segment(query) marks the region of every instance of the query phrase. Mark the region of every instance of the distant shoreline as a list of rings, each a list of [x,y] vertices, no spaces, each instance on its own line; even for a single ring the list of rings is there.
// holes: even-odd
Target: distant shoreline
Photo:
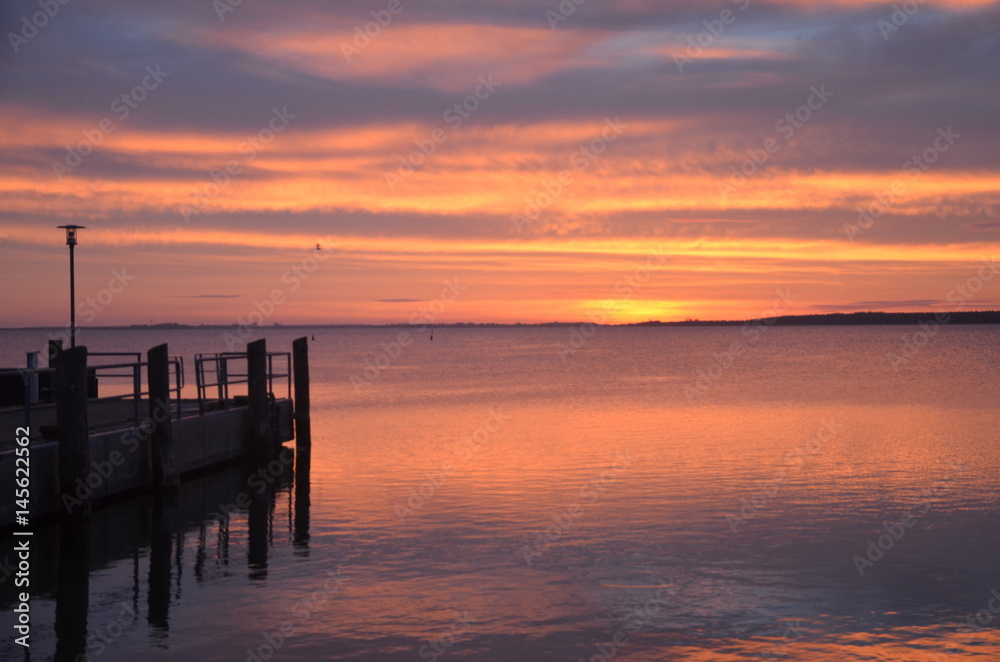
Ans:
[[[771,326],[852,326],[911,325],[934,321],[938,324],[1000,324],[1000,311],[951,311],[946,312],[868,312],[791,315],[741,320],[688,320],[667,322],[651,320],[643,322],[608,324],[598,325],[612,327],[664,327],[737,326],[765,318]],[[467,322],[423,324],[396,323],[378,324],[276,324],[253,327],[261,330],[274,329],[315,329],[320,328],[339,329],[370,328],[422,328],[430,326],[437,328],[508,328],[569,327],[592,323],[588,319],[572,322],[508,323],[485,322],[481,323]],[[86,330],[172,330],[233,329],[241,326],[236,324],[194,324],[161,323],[120,326],[85,326]],[[0,327],[4,330],[45,330],[62,327],[54,326],[30,326],[26,327]]]

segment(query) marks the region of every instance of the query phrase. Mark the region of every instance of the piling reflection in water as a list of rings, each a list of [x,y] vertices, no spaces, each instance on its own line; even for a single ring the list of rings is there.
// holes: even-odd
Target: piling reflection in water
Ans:
[[[274,502],[271,492],[272,488],[268,486],[261,494],[253,493],[248,512],[248,527],[249,533],[248,556],[249,578],[253,580],[262,580],[267,578],[268,545],[269,545],[272,506]]]
[[[309,520],[309,452],[296,459],[289,448],[287,457],[296,460],[294,470],[289,462],[259,491],[248,487],[248,476],[259,470],[242,464],[184,483],[179,493],[160,496],[147,495],[100,509],[88,518],[76,518],[38,531],[35,538],[40,548],[58,542],[57,572],[50,574],[40,567],[33,586],[56,594],[55,661],[76,662],[82,654],[92,659],[120,659],[112,651],[126,632],[136,627],[145,602],[148,645],[161,650],[170,649],[171,607],[181,600],[188,533],[193,534],[193,576],[198,583],[209,583],[232,576],[230,569],[233,547],[246,547],[247,577],[258,582],[266,580],[271,547],[290,543],[296,555],[308,554]],[[128,585],[109,590],[103,581],[91,596],[91,572],[124,559],[131,560]],[[274,517],[279,497],[287,502],[287,535],[275,535]],[[111,601],[115,606],[115,617],[93,616],[92,603],[99,610]],[[248,509],[228,508],[243,493],[250,499]],[[10,602],[14,593],[0,592],[0,604]],[[143,572],[144,548],[148,550],[148,570]]]
[[[177,496],[170,495],[154,499],[151,518],[150,537],[148,609],[147,621],[153,627],[153,640],[165,638],[169,625],[170,592],[171,582],[171,555],[173,523],[178,515]]]
[[[712,660],[769,657],[804,660],[1000,659],[998,532],[993,524],[1000,472],[996,415],[1000,378],[980,358],[997,356],[1000,329],[942,331],[920,357],[930,367],[901,381],[881,363],[898,338],[897,329],[771,329],[767,340],[690,405],[681,389],[730,338],[731,328],[665,333],[605,328],[561,370],[539,373],[538,360],[565,338],[566,329],[457,332],[446,353],[422,356],[416,343],[365,392],[332,383],[351,368],[332,354],[321,361],[330,383],[318,390],[312,457],[299,453],[294,486],[284,478],[272,482],[273,511],[264,527],[267,577],[250,581],[250,474],[244,465],[182,485],[169,585],[187,589],[169,594],[169,636],[160,650],[150,644],[147,614],[91,661],[147,659],[188,662],[193,654],[208,660],[300,659],[411,660],[445,648],[438,659],[645,659]],[[139,604],[147,607],[151,499],[94,511],[87,637],[101,632],[132,593],[137,568]],[[31,658],[50,660],[56,646],[48,626],[55,603],[58,527],[35,532],[41,545],[32,583],[37,622]],[[510,417],[466,458],[464,452],[494,405]],[[337,347],[337,356],[364,357],[374,332],[364,331]],[[878,540],[922,503],[930,506],[900,538]],[[12,582],[0,583],[0,632],[10,620]],[[19,659],[23,653],[0,634],[0,659]],[[854,556],[881,557],[860,576]],[[814,443],[826,420],[844,427]],[[952,458],[963,462],[960,474],[946,471]],[[508,348],[484,359],[482,347]],[[635,460],[614,469],[620,452]],[[395,329],[375,338],[390,343]],[[137,565],[134,537],[142,535]],[[245,503],[228,508],[244,492]]]
[[[293,542],[296,556],[308,557],[309,553],[310,495],[310,476],[311,454],[308,449],[298,449],[295,466],[294,531]]]
[[[197,547],[196,547],[194,571],[195,577],[199,582],[203,582],[205,578],[204,572],[207,555],[207,525],[203,521],[199,526]]]
[[[90,519],[85,516],[68,518],[60,525],[59,559],[55,627],[57,638],[55,662],[74,662],[78,655],[84,654],[87,638],[87,616],[89,609],[89,574],[91,554]]]

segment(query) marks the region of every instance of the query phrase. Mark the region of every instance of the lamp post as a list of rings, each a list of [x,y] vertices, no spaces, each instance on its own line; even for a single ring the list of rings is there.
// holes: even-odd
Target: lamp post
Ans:
[[[75,321],[75,271],[74,248],[77,243],[76,230],[85,228],[86,226],[71,225],[58,226],[56,227],[66,230],[66,243],[69,247],[70,261],[70,297],[71,319],[71,347],[75,347],[76,328]]]

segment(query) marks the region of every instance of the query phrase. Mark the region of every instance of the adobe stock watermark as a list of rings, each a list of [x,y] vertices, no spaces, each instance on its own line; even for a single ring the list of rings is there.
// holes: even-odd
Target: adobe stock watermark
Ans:
[[[522,213],[512,213],[511,218],[517,233],[522,233],[525,226],[540,217],[541,212],[550,206],[574,180],[573,170],[568,168],[559,172],[555,179],[542,182],[542,190],[524,198],[525,206]],[[581,173],[586,171],[595,160],[608,149],[609,145],[615,142],[629,125],[616,116],[614,119],[606,118],[604,127],[601,131],[600,135],[581,145],[571,154],[569,159],[571,166]]]
[[[633,466],[636,458],[627,452],[620,452],[610,466],[597,478],[590,481],[578,490],[583,501],[575,501],[552,515],[553,524],[535,531],[533,545],[521,545],[520,552],[527,566],[531,566],[534,558],[546,552],[573,527],[576,521],[584,515],[586,507],[596,504],[606,491],[617,482],[619,476]]]
[[[820,426],[811,438],[784,456],[785,466],[775,470],[770,481],[761,485],[761,489],[748,498],[744,497],[740,499],[739,515],[726,514],[725,518],[733,535],[737,534],[740,527],[756,517],[759,509],[765,508],[770,500],[776,495],[779,487],[789,481],[789,473],[800,471],[806,462],[821,452],[823,445],[831,440],[844,425],[831,418],[831,420],[822,420]]]
[[[745,322],[741,328],[741,333],[747,340],[743,342],[734,340],[723,353],[713,355],[713,359],[707,368],[699,369],[693,382],[683,386],[682,390],[689,404],[694,402],[696,398],[708,392],[746,351],[756,345],[767,329],[774,325],[780,312],[788,311],[794,301],[801,298],[790,293],[790,288],[786,287],[784,292],[776,290],[777,297],[773,301],[771,307],[762,311],[760,318]]]
[[[107,286],[98,291],[96,295],[87,297],[84,301],[77,303],[77,314],[82,316],[84,324],[92,323],[103,310],[112,303],[115,297],[123,292],[137,276],[126,274],[126,267],[119,269],[113,269]]]
[[[60,12],[63,6],[69,4],[70,0],[38,0],[37,5],[40,10],[31,14],[22,15],[20,30],[16,33],[12,31],[8,32],[7,36],[14,53],[18,54],[21,48],[26,45]]]
[[[227,14],[235,12],[236,9],[243,4],[244,0],[212,0],[212,7],[215,11],[220,22],[224,21]]]
[[[968,635],[961,644],[965,646],[975,646],[981,642],[976,635],[983,633],[992,622],[995,615],[1000,614],[1000,590],[993,586],[986,607],[967,617],[966,622],[955,627],[956,633]],[[944,653],[934,653],[928,652],[926,658],[927,662],[950,662],[954,660],[963,660],[968,659],[968,651],[959,647],[957,641],[949,639],[949,644]]]
[[[908,190],[907,181],[898,177],[892,181],[888,189],[875,195],[875,200],[864,209],[860,211],[855,224],[845,223],[842,228],[848,240],[853,241],[855,237],[863,234],[872,227],[877,219],[897,202],[897,198]],[[961,135],[953,132],[952,126],[945,128],[937,128],[937,134],[932,143],[919,154],[912,157],[903,164],[902,169],[911,182],[918,179],[937,162],[941,155],[946,152],[960,139]]]
[[[254,299],[253,308],[245,317],[237,315],[235,334],[228,331],[223,334],[223,339],[229,351],[234,351],[254,335],[256,329],[275,313],[279,307],[287,301],[287,292],[295,292],[317,271],[320,265],[331,257],[327,251],[321,250],[312,251],[297,263],[289,267],[281,276],[281,281],[286,287],[274,288],[264,299]],[[323,246],[333,242],[332,236],[318,242]]]
[[[111,116],[106,116],[98,122],[96,128],[82,130],[83,139],[74,146],[67,148],[67,153],[62,161],[53,161],[51,165],[54,173],[59,180],[79,166],[104,140],[106,136],[111,134],[119,127]],[[162,70],[160,64],[146,66],[145,71],[147,72],[135,86],[115,98],[110,105],[110,112],[121,121],[126,120],[130,115],[171,73]]]
[[[92,662],[102,655],[107,649],[124,634],[126,630],[135,624],[142,610],[141,605],[137,610],[128,601],[120,601],[121,608],[117,617],[109,623],[88,634],[86,641],[86,653],[77,655],[73,662]]]
[[[940,328],[952,320],[949,312],[936,312],[932,319],[919,322],[917,330],[903,336],[894,349],[885,355],[894,371],[898,372],[900,367],[908,363],[926,345],[938,334]],[[983,289],[985,283],[991,281],[1000,268],[994,257],[984,261],[977,274],[968,278],[965,282],[950,290],[945,299],[957,307],[963,307],[979,292]]]
[[[717,182],[717,190],[724,201],[730,193],[745,185],[749,178],[757,174],[770,159],[777,152],[795,136],[797,131],[803,127],[813,116],[815,112],[820,110],[834,95],[823,82],[818,88],[814,85],[810,87],[810,93],[804,103],[791,112],[787,113],[775,123],[774,129],[781,139],[771,137],[766,138],[760,147],[747,149],[748,158],[740,164],[731,166],[732,174],[726,182]]]
[[[246,482],[248,490],[240,491],[229,504],[220,503],[216,514],[219,520],[231,518],[236,511],[248,509],[252,504],[253,498],[249,490],[259,496],[264,494],[270,485],[274,483],[288,467],[291,467],[294,461],[294,452],[289,448],[283,446],[277,457],[248,475]]]
[[[456,472],[460,464],[470,459],[512,416],[497,406],[489,408],[489,414],[484,423],[469,435],[457,441],[452,449],[452,457],[441,464],[438,471],[425,474],[425,479],[417,488],[410,488],[405,503],[397,502],[394,506],[394,511],[399,522],[405,522],[408,517],[414,516],[445,482],[447,478]]]
[[[351,63],[352,59],[373,43],[392,22],[394,17],[401,13],[405,8],[400,0],[388,0],[385,9],[369,11],[374,20],[354,26],[354,38],[349,42],[341,41],[340,48],[347,63]]]
[[[623,620],[622,626],[613,633],[607,641],[594,644],[597,652],[588,658],[578,658],[578,662],[608,662],[617,656],[619,649],[630,641],[629,637],[639,633],[653,622],[676,594],[673,578],[665,580],[660,579],[658,588],[654,596],[632,609]]]
[[[229,159],[221,170],[208,172],[211,181],[192,192],[192,200],[190,204],[179,205],[179,211],[186,224],[190,224],[191,217],[206,213],[208,203],[218,197],[234,178],[242,173],[243,168],[253,162],[261,151],[273,141],[277,135],[284,131],[296,116],[289,111],[286,105],[281,110],[272,107],[272,115],[265,126],[246,138],[237,149],[238,158]]]
[[[756,657],[767,660],[787,658],[790,645],[802,639],[806,631],[798,621],[794,621],[786,627],[783,623],[784,631],[781,638],[782,640],[780,644],[771,646],[756,654]]]
[[[438,127],[430,131],[426,137],[413,140],[417,148],[404,156],[398,156],[399,163],[395,172],[383,171],[384,178],[391,191],[395,192],[397,186],[415,173],[417,169],[423,166],[428,158],[435,153],[439,145],[449,140],[449,131],[456,130],[480,108],[482,103],[489,99],[503,83],[494,80],[493,74],[478,77],[479,83],[471,94],[467,96],[460,102],[456,102],[442,114],[442,121],[448,128]]]
[[[994,587],[991,591],[991,598],[988,603],[986,608],[980,610],[974,615],[968,617],[965,624],[958,627],[958,632],[963,633],[981,633],[993,620],[994,616],[1000,614],[1000,591]]]
[[[352,374],[349,379],[356,394],[360,394],[365,385],[373,382],[381,376],[413,341],[410,331],[404,330],[398,333],[394,341],[379,344],[381,351],[372,359],[364,359],[365,366],[360,375]],[[458,277],[444,281],[445,286],[437,298],[412,313],[407,321],[414,326],[420,325],[415,333],[425,333],[428,325],[433,323],[446,309],[449,304],[455,301],[468,286],[459,283]]]
[[[117,448],[109,451],[104,461],[91,461],[91,470],[85,478],[77,478],[74,492],[61,494],[60,499],[68,514],[72,514],[76,507],[81,506],[91,498],[94,492],[104,484],[127,459],[127,455]],[[157,400],[151,413],[137,425],[122,433],[119,442],[129,455],[135,454],[143,443],[147,443],[158,426],[170,419],[171,409],[169,401]]]
[[[636,268],[633,272],[622,277],[615,283],[614,292],[618,295],[617,299],[604,301],[600,308],[588,310],[586,315],[589,320],[573,327],[570,333],[570,337],[567,343],[556,343],[555,348],[560,359],[563,364],[595,334],[601,325],[607,321],[609,313],[614,311],[624,302],[630,300],[638,289],[648,282],[654,272],[663,266],[667,259],[663,247],[659,246],[647,257],[643,266]]]
[[[937,500],[941,498],[950,488],[950,482],[955,475],[964,473],[967,468],[961,461],[950,460],[945,473],[934,485],[921,491],[922,500],[918,502],[908,511],[902,515],[898,522],[883,522],[884,533],[868,540],[864,553],[854,555],[852,560],[860,576],[864,576],[866,571],[874,566],[905,536],[906,532],[914,526],[920,518],[926,514]]]
[[[919,10],[922,5],[926,4],[927,0],[903,0],[903,2],[892,4],[893,10],[888,19],[879,19],[876,24],[881,34],[884,41],[888,41],[889,37],[896,32],[909,21],[912,16]]]
[[[246,648],[247,657],[245,662],[265,662],[273,658],[280,651],[287,641],[297,633],[296,624],[300,627],[308,623],[318,611],[326,606],[331,597],[343,590],[343,580],[339,565],[333,570],[326,570],[324,574],[325,578],[319,588],[297,601],[288,611],[288,618],[280,622],[274,630],[264,631],[259,637],[264,641],[257,646]]]
[[[550,9],[545,11],[544,15],[549,25],[550,29],[555,30],[562,23],[566,22],[570,16],[572,16],[578,8],[587,2],[587,0],[560,0],[555,10]]]
[[[79,341],[81,337],[81,325],[88,325],[94,322],[103,311],[112,304],[116,296],[124,292],[130,283],[135,280],[137,276],[127,274],[125,266],[120,269],[113,269],[107,285],[92,295],[86,297],[76,304],[76,311],[81,319],[77,320],[76,333],[76,340]],[[68,321],[59,332],[50,332],[46,335],[50,341],[61,341],[64,346],[71,344],[72,324]],[[45,346],[38,350],[42,356],[47,356],[49,347]]]
[[[706,49],[712,46],[715,42],[725,31],[727,26],[733,24],[738,16],[733,10],[727,8],[722,10],[717,18],[703,21],[705,29],[693,37],[689,35],[686,39],[687,46],[681,54],[674,53],[672,57],[679,73],[683,73],[685,65],[694,63],[695,58],[700,57]],[[740,12],[744,11],[751,5],[751,0],[731,0],[737,7]]]
[[[471,623],[475,622],[467,610],[460,611],[454,611],[455,619],[450,625],[447,631],[430,640],[420,648],[418,652],[420,659],[434,662],[458,641],[459,637],[467,632]]]

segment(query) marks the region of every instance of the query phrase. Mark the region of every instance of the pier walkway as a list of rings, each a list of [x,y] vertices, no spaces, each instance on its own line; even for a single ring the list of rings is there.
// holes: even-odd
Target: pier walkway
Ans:
[[[22,400],[22,405],[0,407],[0,489],[14,494],[17,439],[29,429],[31,514],[33,518],[73,513],[75,507],[89,508],[109,498],[150,489],[176,489],[179,481],[212,467],[246,458],[266,461],[301,428],[299,446],[308,445],[308,363],[306,338],[295,340],[295,401],[292,397],[292,355],[288,352],[267,352],[262,339],[248,345],[247,351],[195,355],[196,397],[181,398],[185,390],[183,362],[177,357],[168,357],[166,344],[149,350],[147,362],[135,353],[130,361],[89,366],[86,347],[53,351],[52,367],[0,371],[1,401]],[[0,499],[0,530],[8,529],[14,522],[14,503]],[[128,381],[125,387],[113,384],[115,379]]]

